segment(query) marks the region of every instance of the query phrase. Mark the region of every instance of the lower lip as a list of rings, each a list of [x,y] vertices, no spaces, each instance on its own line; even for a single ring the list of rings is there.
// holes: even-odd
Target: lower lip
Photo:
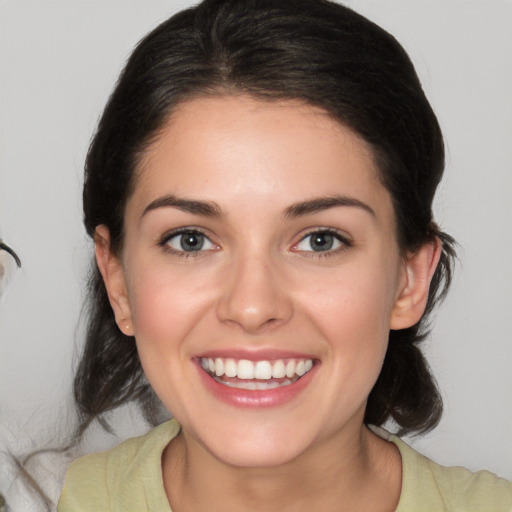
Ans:
[[[221,384],[215,380],[207,373],[202,368],[199,363],[196,366],[203,383],[209,392],[210,392],[219,400],[230,405],[242,408],[267,408],[279,406],[291,401],[307,387],[311,381],[317,368],[316,363],[310,371],[293,383],[288,385],[266,390],[248,390],[231,387]]]

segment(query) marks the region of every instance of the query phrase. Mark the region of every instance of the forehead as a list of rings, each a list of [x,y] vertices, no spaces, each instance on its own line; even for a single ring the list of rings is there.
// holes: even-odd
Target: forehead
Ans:
[[[356,195],[362,200],[378,202],[389,195],[381,183],[369,145],[351,130],[336,121],[324,110],[293,100],[271,102],[238,95],[236,96],[200,97],[184,102],[167,121],[154,143],[150,145],[140,162],[133,200],[140,201],[139,208],[165,193],[219,201],[255,198],[273,204],[291,202],[311,196],[328,196],[334,193]]]

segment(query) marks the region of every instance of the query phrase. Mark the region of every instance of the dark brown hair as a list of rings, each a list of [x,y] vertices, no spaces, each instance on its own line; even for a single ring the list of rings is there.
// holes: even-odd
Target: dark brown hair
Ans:
[[[404,253],[439,238],[442,243],[442,255],[431,285],[427,308],[419,323],[410,328],[390,332],[388,350],[381,373],[369,397],[364,422],[380,425],[392,418],[403,432],[421,432],[433,428],[440,419],[443,403],[418,344],[426,336],[427,318],[450,284],[454,255],[453,240],[437,228],[432,215],[432,201],[444,167],[443,139],[437,120],[425,96],[411,61],[399,43],[387,32],[350,9],[326,0],[205,0],[196,7],[182,11],[160,25],[140,42],[129,59],[107,104],[87,156],[83,197],[85,227],[92,238],[97,225],[104,224],[110,231],[113,251],[120,251],[123,239],[123,217],[126,201],[133,187],[138,161],[177,105],[195,96],[245,93],[264,100],[299,99],[324,109],[338,121],[354,130],[372,146],[382,181],[392,198],[396,215],[398,241]],[[95,264],[91,272],[87,339],[75,379],[74,392],[81,420],[79,433],[95,418],[105,423],[106,412],[128,401],[138,401],[150,422],[155,422],[155,400],[144,376],[133,340],[119,332],[100,274]]]

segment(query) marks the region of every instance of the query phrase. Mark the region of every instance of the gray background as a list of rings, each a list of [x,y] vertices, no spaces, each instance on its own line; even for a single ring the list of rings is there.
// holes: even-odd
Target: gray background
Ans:
[[[14,452],[57,440],[71,427],[70,390],[72,360],[81,336],[78,324],[83,288],[91,247],[81,227],[81,185],[82,165],[90,136],[124,60],[140,37],[169,15],[191,1],[131,1],[1,1],[0,7],[0,234],[17,250],[23,262],[0,306],[0,449],[7,444]],[[512,29],[512,5],[509,1],[423,0],[355,0],[346,3],[392,32],[410,54],[444,130],[447,147],[447,172],[436,201],[437,222],[460,242],[460,260],[451,294],[438,314],[426,351],[445,399],[446,412],[436,431],[411,443],[441,463],[463,465],[473,469],[486,468],[512,479],[512,237]],[[140,425],[131,413],[116,422],[122,436],[138,432]],[[98,445],[99,432],[90,434],[90,446]]]

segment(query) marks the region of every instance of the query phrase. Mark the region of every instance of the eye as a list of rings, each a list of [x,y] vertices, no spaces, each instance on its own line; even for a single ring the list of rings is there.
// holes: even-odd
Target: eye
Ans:
[[[348,240],[337,233],[329,230],[319,230],[308,234],[293,248],[299,251],[316,252],[332,252],[351,245]]]
[[[168,247],[175,251],[190,253],[214,249],[216,246],[202,233],[196,230],[186,230],[184,231],[176,232],[168,236],[162,241],[161,245]]]

